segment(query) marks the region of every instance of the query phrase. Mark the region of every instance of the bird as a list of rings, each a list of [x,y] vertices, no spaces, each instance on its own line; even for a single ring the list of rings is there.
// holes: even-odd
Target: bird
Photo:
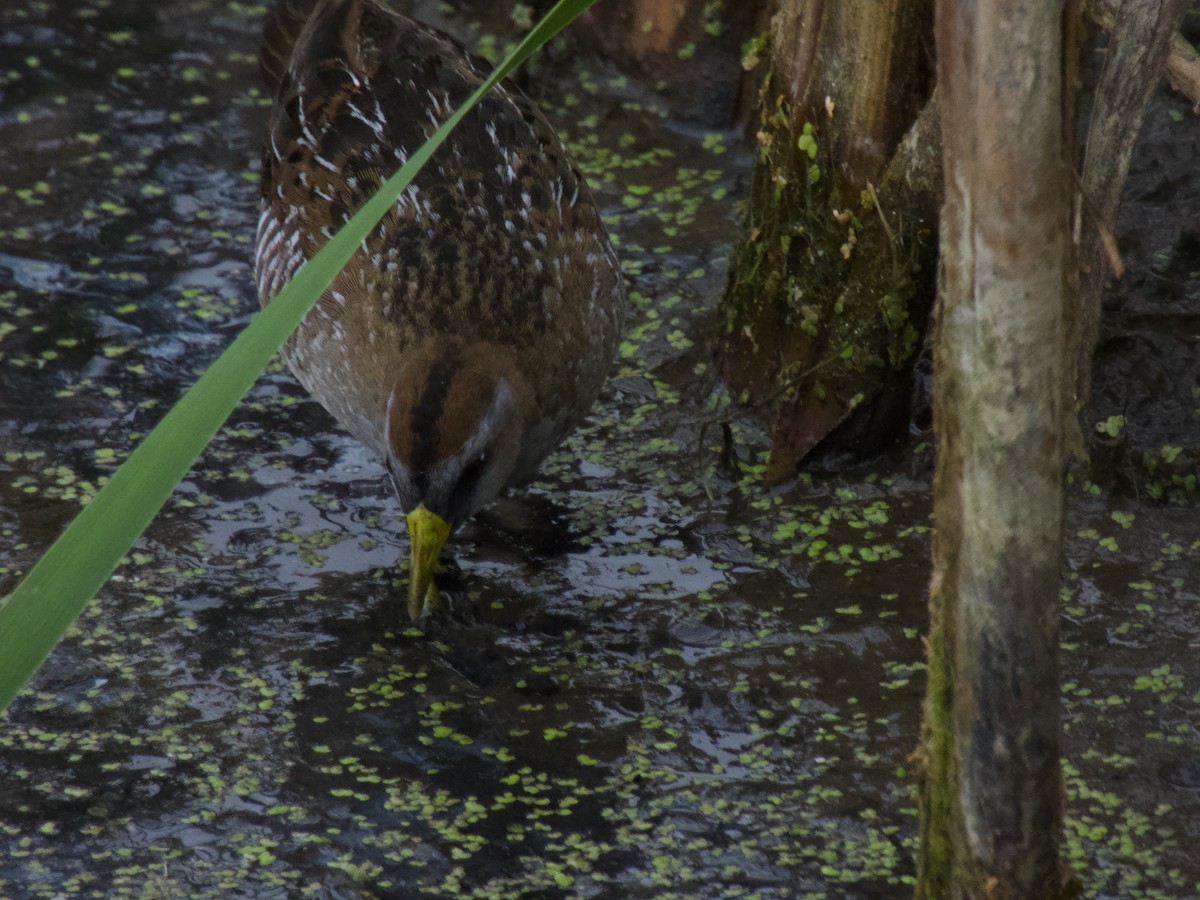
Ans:
[[[387,213],[286,342],[281,353],[297,379],[341,425],[381,457],[407,523],[411,547],[407,612],[415,620],[439,603],[433,571],[448,535],[510,487],[532,479],[539,464],[590,412],[615,358],[627,304],[622,270],[599,208],[578,164],[537,106],[512,81],[504,80],[461,122]],[[256,233],[255,279],[263,307],[488,75],[491,66],[444,33],[397,13],[382,0],[282,0],[267,18],[260,61],[272,98],[262,156],[260,214]]]

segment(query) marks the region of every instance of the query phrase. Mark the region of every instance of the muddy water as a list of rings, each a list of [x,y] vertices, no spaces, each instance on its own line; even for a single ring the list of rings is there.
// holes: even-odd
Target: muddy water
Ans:
[[[646,89],[598,66],[557,67],[543,100],[587,167],[620,245],[636,308],[617,373],[590,423],[544,466],[542,479],[468,528],[455,542],[455,567],[442,581],[451,614],[415,629],[404,621],[399,567],[405,532],[377,461],[336,427],[277,365],[263,377],[0,729],[0,895],[18,897],[894,897],[907,895],[916,828],[907,762],[918,736],[931,457],[920,439],[867,467],[764,493],[757,484],[759,434],[711,390],[708,341],[750,153],[738,136],[671,120]],[[0,584],[9,588],[138,439],[242,326],[254,307],[250,275],[258,134],[264,113],[254,54],[262,10],[235,2],[6,4],[0,22]],[[1073,484],[1063,622],[1069,852],[1090,897],[1178,897],[1199,894],[1200,780],[1196,578],[1200,528],[1184,482],[1159,502],[1099,475]],[[1168,99],[1154,111],[1163,147],[1197,139],[1185,104]],[[1127,263],[1149,273],[1180,246],[1183,212]],[[477,43],[469,18],[426,3],[423,11]],[[1197,312],[1194,276],[1178,302]]]

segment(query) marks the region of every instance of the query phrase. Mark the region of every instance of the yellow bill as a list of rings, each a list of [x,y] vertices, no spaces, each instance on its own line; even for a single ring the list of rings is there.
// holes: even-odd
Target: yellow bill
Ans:
[[[425,607],[428,596],[430,608],[436,605],[438,596],[433,577],[439,553],[451,530],[450,524],[421,504],[407,515],[411,547],[411,559],[408,609],[411,619],[418,619]]]

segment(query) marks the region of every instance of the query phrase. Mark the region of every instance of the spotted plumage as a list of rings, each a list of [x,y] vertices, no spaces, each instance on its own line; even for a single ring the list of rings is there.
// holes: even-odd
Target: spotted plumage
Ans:
[[[422,506],[453,527],[495,497],[506,484],[524,479],[590,408],[610,366],[621,329],[625,301],[619,267],[595,202],[575,162],[537,108],[513,85],[505,82],[468,115],[416,178],[289,340],[283,354],[300,381],[340,422],[385,459],[405,512]],[[260,300],[264,305],[486,76],[489,67],[446,36],[369,0],[284,0],[266,25],[262,63],[274,97],[264,150],[256,271]]]

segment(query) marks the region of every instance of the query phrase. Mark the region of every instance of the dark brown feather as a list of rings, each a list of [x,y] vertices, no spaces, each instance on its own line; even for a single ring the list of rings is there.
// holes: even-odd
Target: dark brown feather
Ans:
[[[375,230],[288,344],[287,357],[303,383],[354,432],[379,450],[385,445],[381,421],[399,369],[414,348],[432,339],[489,343],[515,361],[546,445],[532,448],[542,455],[587,411],[611,362],[623,319],[624,299],[620,273],[598,210],[577,166],[538,109],[507,81],[466,117]],[[448,37],[366,0],[320,0],[297,31],[295,11],[308,4],[298,0],[287,12],[277,12],[264,43],[264,71],[273,78],[290,40],[294,45],[278,84],[264,154],[257,274],[264,305],[486,76],[489,67]]]
[[[285,74],[295,42],[308,17],[319,0],[279,0],[269,12],[263,29],[260,53],[260,66],[263,79],[271,96],[275,94]]]

